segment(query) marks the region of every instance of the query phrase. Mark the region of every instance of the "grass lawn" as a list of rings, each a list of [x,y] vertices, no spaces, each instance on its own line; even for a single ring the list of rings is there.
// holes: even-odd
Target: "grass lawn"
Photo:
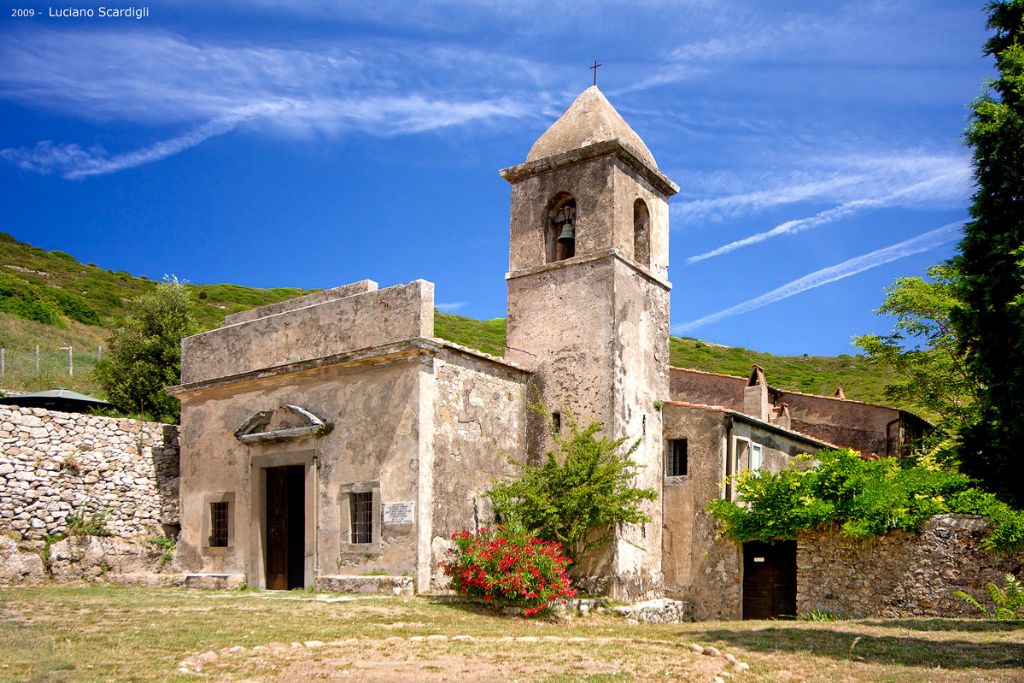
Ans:
[[[301,593],[215,592],[91,586],[0,589],[0,681],[213,680],[435,680],[576,681],[679,680],[710,681],[723,672],[736,681],[1024,681],[1024,624],[940,619],[821,622],[719,622],[650,626],[629,624],[616,617],[600,615],[569,621],[547,621],[498,616],[475,607],[423,598],[344,597]],[[688,644],[710,645],[751,665],[748,671],[737,670],[724,658],[693,653]],[[184,660],[202,671],[198,674],[178,672]]]

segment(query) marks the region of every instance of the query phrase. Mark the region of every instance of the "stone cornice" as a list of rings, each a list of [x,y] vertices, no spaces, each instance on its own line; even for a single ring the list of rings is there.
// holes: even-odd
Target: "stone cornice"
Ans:
[[[680,187],[658,170],[643,160],[634,149],[617,138],[596,143],[568,152],[555,155],[503,169],[499,173],[506,181],[513,183],[543,173],[591,159],[611,155],[618,157],[650,183],[657,190],[667,197],[677,194]]]
[[[374,347],[303,361],[240,373],[203,381],[167,387],[166,391],[175,396],[188,396],[209,390],[296,373],[331,367],[351,367],[394,363],[424,355],[441,353],[445,351],[465,355],[517,374],[529,375],[530,371],[510,361],[440,339],[421,337],[415,337]]]
[[[506,273],[505,277],[507,281],[540,273],[552,271],[602,260],[616,260],[630,268],[642,277],[662,287],[667,291],[672,289],[671,283],[655,275],[649,270],[642,267],[625,256],[615,248],[608,248],[562,260],[561,260]]]

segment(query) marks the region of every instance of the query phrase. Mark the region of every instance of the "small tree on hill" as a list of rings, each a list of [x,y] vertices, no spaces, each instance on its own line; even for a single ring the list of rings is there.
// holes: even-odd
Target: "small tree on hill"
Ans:
[[[898,319],[890,335],[866,335],[855,338],[854,343],[865,351],[872,362],[890,367],[901,380],[885,387],[886,397],[898,404],[912,404],[937,423],[939,429],[929,449],[942,460],[951,459],[962,430],[977,420],[979,384],[968,370],[958,335],[950,320],[952,312],[960,303],[957,297],[957,273],[954,267],[947,264],[929,268],[928,279],[913,277],[898,278],[886,291],[886,298],[877,313],[893,315]]]
[[[523,472],[520,479],[494,485],[486,494],[493,501],[495,510],[503,519],[520,524],[541,539],[560,542],[571,559],[578,560],[587,552],[608,542],[611,528],[617,523],[645,523],[651,520],[640,508],[642,501],[657,499],[655,490],[635,488],[633,481],[639,467],[631,457],[639,446],[639,440],[624,449],[627,439],[610,440],[597,436],[603,425],[596,422],[581,430],[575,421],[569,418],[570,436],[564,437],[552,430],[552,436],[558,447],[558,452],[549,451],[544,462],[538,465],[512,461]]]
[[[179,402],[164,391],[165,387],[176,384],[180,381],[180,343],[182,338],[199,331],[194,316],[194,303],[191,292],[182,284],[173,279],[134,299],[128,313],[110,338],[108,355],[96,366],[96,377],[106,393],[108,399],[117,409],[127,413],[141,413],[159,421],[177,422],[180,414]]]

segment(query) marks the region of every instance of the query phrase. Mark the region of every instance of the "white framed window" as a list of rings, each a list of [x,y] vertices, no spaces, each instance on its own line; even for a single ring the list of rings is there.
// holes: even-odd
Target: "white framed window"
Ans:
[[[749,449],[749,459],[748,468],[751,470],[761,469],[763,465],[763,449],[761,445],[751,441]]]

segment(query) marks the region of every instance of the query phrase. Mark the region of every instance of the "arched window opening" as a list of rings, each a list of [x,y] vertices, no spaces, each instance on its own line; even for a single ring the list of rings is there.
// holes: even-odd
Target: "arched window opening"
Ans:
[[[640,264],[646,267],[650,267],[650,218],[646,203],[641,199],[637,199],[634,203],[634,259]]]
[[[575,256],[577,216],[576,201],[574,197],[567,193],[560,193],[553,198],[546,213],[545,245],[548,262],[561,261]]]

